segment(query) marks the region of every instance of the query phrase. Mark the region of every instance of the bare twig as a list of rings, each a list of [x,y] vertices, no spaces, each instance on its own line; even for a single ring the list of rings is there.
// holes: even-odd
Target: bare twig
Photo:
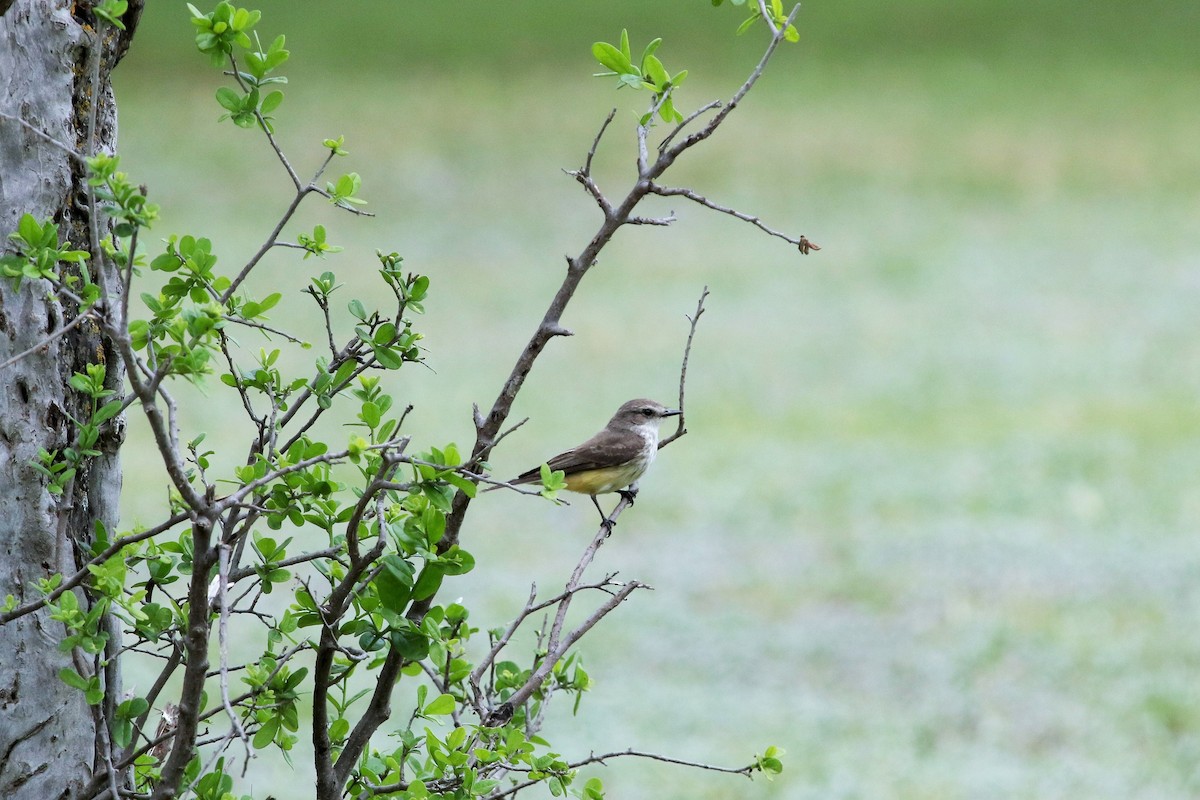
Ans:
[[[660,441],[658,447],[662,448],[681,437],[687,433],[685,419],[686,412],[685,399],[685,389],[688,365],[693,341],[697,325],[700,318],[705,311],[704,304],[710,290],[705,286],[698,301],[696,310],[693,315],[687,317],[690,325],[683,356],[680,373],[678,407],[680,412],[676,431],[668,437]]]
[[[12,357],[0,364],[0,371],[16,363],[38,351],[47,347],[60,337],[66,334],[85,321],[96,318],[91,310],[78,315],[68,323],[46,337],[41,341],[31,347]]]
[[[735,768],[724,767],[698,762],[674,758],[648,752],[638,751],[630,748],[623,751],[612,752],[600,755],[591,755],[587,758],[571,763],[569,768],[574,769],[594,763],[604,763],[607,759],[626,756],[643,758],[705,770],[731,774],[743,775],[749,777],[757,767],[753,764]]]
[[[638,588],[650,588],[637,581],[628,582],[616,591],[581,624],[564,635],[563,627],[572,600],[581,587],[582,576],[611,532],[610,525],[602,524],[582,555],[567,582],[564,592],[556,598],[558,607],[545,644],[545,655],[527,681],[499,707],[492,710],[484,724],[493,724],[519,709],[542,685],[557,663],[582,636]],[[510,627],[515,631],[515,627],[538,608],[527,603],[526,609]],[[628,498],[623,498],[617,508],[621,510],[628,505]],[[476,682],[482,674],[477,668],[478,675],[471,673]],[[493,649],[499,652],[494,644]]]
[[[673,128],[671,132],[665,136],[658,146],[659,151],[665,149],[675,137],[691,123],[704,114],[711,110],[721,107],[722,103],[720,100],[710,102],[693,111]]]
[[[657,184],[652,184],[650,191],[661,196],[681,196],[707,208],[732,216],[738,219],[752,224],[764,232],[771,236],[779,238],[801,249],[805,255],[810,250],[822,249],[808,241],[806,237],[794,238],[784,233],[774,230],[763,223],[759,217],[741,212],[735,209],[720,205],[687,188],[664,187]]]
[[[609,113],[598,131],[585,159],[584,172],[590,175],[592,166],[593,159],[598,149],[600,140],[617,113],[615,106]]]
[[[475,707],[482,719],[485,715],[483,707],[485,698],[479,684],[484,674],[491,670],[496,660],[521,625],[533,614],[562,602],[569,596],[588,590],[601,590],[613,595],[610,587],[619,586],[613,580],[615,573],[607,575],[601,582],[578,585],[542,602],[536,602],[536,584],[532,585],[525,605],[500,636],[494,641],[490,650],[478,663],[468,678],[475,698]]]
[[[282,330],[268,325],[244,318],[227,315],[223,315],[223,319],[231,323],[258,329],[264,332],[276,335],[293,344],[306,344],[303,340],[288,333]]]
[[[603,764],[609,759],[620,757],[637,757],[704,770],[750,777],[757,767],[753,764],[738,768],[730,768],[668,757],[651,753],[630,749],[618,751],[588,757],[568,764],[568,768],[573,770],[595,763]],[[489,796],[489,800],[497,800],[501,798],[510,797],[522,790],[543,782],[546,778],[538,778],[519,782],[503,792]]]
[[[80,165],[87,163],[85,156],[59,140],[17,116],[0,111],[0,119],[5,119],[18,124],[41,139],[51,144],[65,153]]]

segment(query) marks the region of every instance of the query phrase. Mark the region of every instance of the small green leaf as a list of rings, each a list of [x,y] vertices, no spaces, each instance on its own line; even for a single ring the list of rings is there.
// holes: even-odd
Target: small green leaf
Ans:
[[[381,417],[381,412],[379,406],[373,402],[365,402],[362,406],[360,414],[360,418],[368,427],[373,428],[378,427]]]
[[[669,83],[669,77],[663,65],[659,59],[652,55],[648,55],[643,64],[643,69],[645,74],[655,85],[660,92],[665,89]]]
[[[444,577],[444,571],[439,564],[427,564],[422,570],[415,583],[412,590],[412,597],[416,600],[425,600],[434,595],[440,587]]]
[[[393,351],[385,347],[381,347],[375,346],[373,350],[376,359],[380,365],[387,369],[398,369],[402,367],[403,363],[403,359]]]
[[[430,716],[449,715],[454,709],[456,704],[452,695],[443,692],[423,709],[423,713]]]
[[[637,73],[628,57],[611,44],[604,42],[598,42],[593,45],[592,51],[593,55],[601,64],[617,74],[624,74]]]
[[[397,329],[395,324],[391,322],[385,322],[376,330],[373,339],[376,345],[389,345],[395,338]]]
[[[115,416],[121,411],[123,404],[120,400],[114,400],[107,403],[96,411],[92,418],[92,422],[97,425]]]
[[[253,737],[252,744],[255,749],[262,749],[271,744],[279,730],[281,722],[281,718],[277,716],[272,716],[266,720]]]
[[[415,571],[413,565],[398,555],[388,555],[382,560],[383,568],[375,579],[374,584],[385,607],[397,613],[403,613],[411,596]]]
[[[25,213],[21,218],[18,225],[18,235],[30,245],[36,245],[42,239],[42,228],[31,214]]]
[[[216,90],[216,98],[221,106],[227,110],[233,112],[237,112],[241,110],[242,106],[242,98],[230,88],[226,87],[222,87]]]
[[[84,678],[72,668],[65,667],[59,670],[59,676],[62,681],[68,685],[80,690],[86,690],[89,684],[88,680]]]
[[[282,101],[284,96],[281,91],[271,91],[262,101],[260,108],[260,112],[265,115],[270,113],[276,109]]]

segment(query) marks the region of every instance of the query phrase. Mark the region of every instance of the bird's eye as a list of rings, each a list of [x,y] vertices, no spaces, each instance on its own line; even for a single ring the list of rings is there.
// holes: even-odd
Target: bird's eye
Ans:
[[[654,415],[654,410],[649,408],[645,408],[641,411],[643,415],[648,417]]]

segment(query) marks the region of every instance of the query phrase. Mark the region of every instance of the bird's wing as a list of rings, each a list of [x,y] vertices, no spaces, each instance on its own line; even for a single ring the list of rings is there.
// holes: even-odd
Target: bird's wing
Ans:
[[[627,463],[641,455],[645,448],[645,441],[639,436],[625,432],[617,433],[604,430],[580,445],[557,455],[546,462],[552,471],[562,471],[568,475]],[[540,466],[526,471],[510,482],[515,484],[532,483],[540,480]]]

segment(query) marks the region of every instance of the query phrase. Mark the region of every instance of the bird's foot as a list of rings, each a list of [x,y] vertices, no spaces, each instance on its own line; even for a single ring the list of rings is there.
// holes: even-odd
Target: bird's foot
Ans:
[[[629,505],[632,506],[638,493],[638,490],[636,486],[632,486],[618,491],[619,496]]]
[[[616,522],[612,517],[606,514],[601,507],[595,495],[592,495],[591,498],[595,507],[601,518],[601,525],[606,531],[606,538],[611,535]]]

